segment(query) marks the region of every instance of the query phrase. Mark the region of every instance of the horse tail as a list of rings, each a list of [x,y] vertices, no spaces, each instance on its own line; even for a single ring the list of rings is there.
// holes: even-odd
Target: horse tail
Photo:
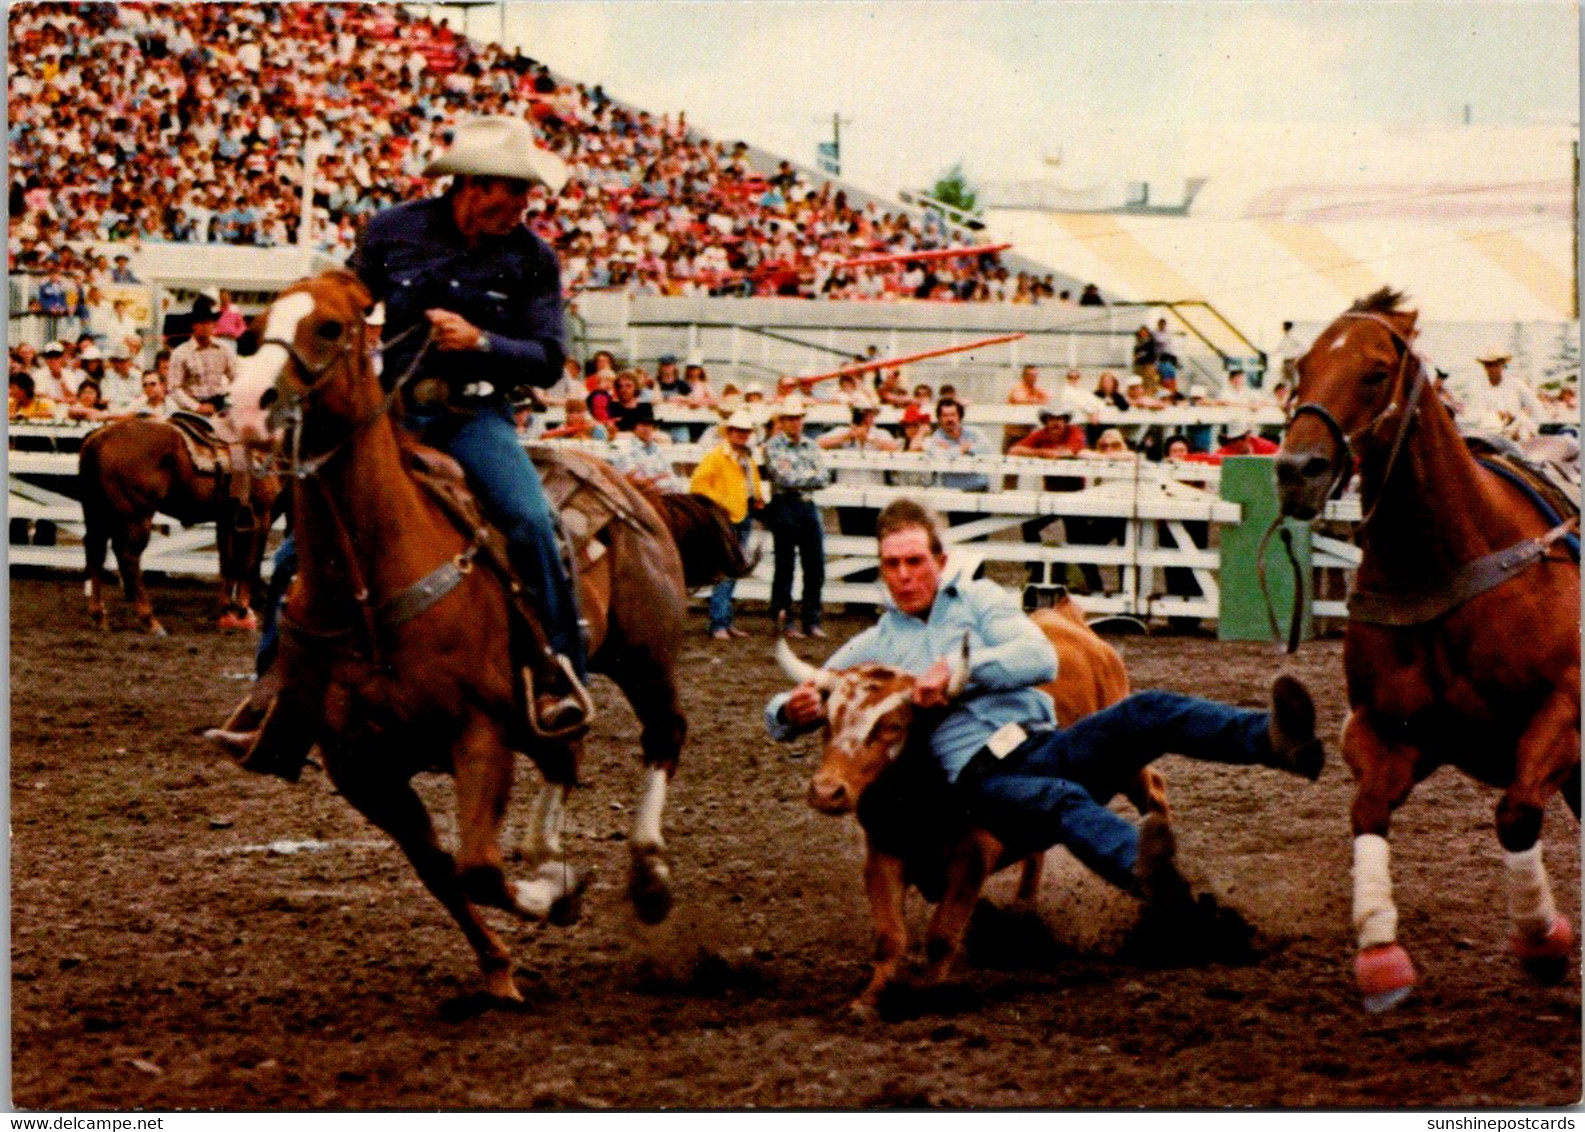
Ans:
[[[736,530],[725,510],[713,500],[699,494],[667,493],[641,487],[642,493],[664,520],[676,546],[683,564],[685,584],[690,590],[714,583],[724,578],[738,579],[751,572],[757,563],[746,558]]]

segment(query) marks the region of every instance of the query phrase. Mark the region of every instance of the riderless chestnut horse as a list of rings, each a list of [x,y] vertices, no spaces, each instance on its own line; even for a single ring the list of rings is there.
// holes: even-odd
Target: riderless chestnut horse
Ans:
[[[251,604],[261,595],[260,566],[272,520],[276,517],[280,486],[277,476],[237,472],[229,466],[226,445],[197,420],[185,430],[170,422],[138,417],[102,427],[85,438],[79,457],[78,483],[85,524],[84,542],[90,619],[102,629],[109,624],[102,594],[108,580],[104,565],[107,544],[113,549],[125,594],[145,632],[165,636],[144,586],[141,559],[148,544],[156,511],[169,515],[186,525],[215,522],[221,579],[221,630],[254,630],[258,623]]]
[[[1397,936],[1387,838],[1391,814],[1431,772],[1446,763],[1504,791],[1496,809],[1496,832],[1504,853],[1514,948],[1529,973],[1545,981],[1562,977],[1572,950],[1572,930],[1553,901],[1539,840],[1546,805],[1560,789],[1577,819],[1580,811],[1580,588],[1577,548],[1567,548],[1576,516],[1550,507],[1517,477],[1477,462],[1433,388],[1427,364],[1412,350],[1417,312],[1400,309],[1402,294],[1384,287],[1331,322],[1297,364],[1300,381],[1276,469],[1282,511],[1299,520],[1313,519],[1359,468],[1363,517],[1355,536],[1364,550],[1349,608],[1343,659],[1350,707],[1341,748],[1357,782],[1352,809],[1354,872],[1353,917],[1359,948],[1355,973],[1368,1010],[1386,1010],[1408,994],[1417,976]]]
[[[302,713],[336,787],[359,811],[396,840],[427,887],[457,921],[478,957],[490,996],[519,1000],[507,947],[479,914],[486,904],[529,918],[558,918],[576,896],[583,879],[565,860],[559,836],[563,802],[576,776],[576,747],[531,733],[509,642],[509,587],[493,567],[487,529],[460,527],[412,469],[415,461],[450,463],[410,439],[391,417],[402,379],[383,389],[363,345],[371,295],[348,271],[331,271],[288,287],[261,318],[258,352],[245,360],[233,396],[233,419],[244,436],[256,442],[270,436],[272,420],[291,422],[280,449],[293,475],[294,523],[301,568],[282,615],[282,659],[291,674],[277,709]],[[633,833],[630,896],[641,919],[656,923],[670,910],[669,872],[660,825],[668,783],[687,729],[672,676],[686,610],[682,565],[665,525],[638,491],[602,462],[586,457],[570,473],[611,500],[614,514],[600,552],[579,571],[593,665],[621,686],[640,719],[645,766]],[[513,778],[515,751],[533,756],[548,780],[534,803],[528,854],[539,870],[531,881],[507,882],[499,840]],[[455,779],[459,843],[455,858],[439,846],[430,815],[409,780],[423,770],[449,771]]]

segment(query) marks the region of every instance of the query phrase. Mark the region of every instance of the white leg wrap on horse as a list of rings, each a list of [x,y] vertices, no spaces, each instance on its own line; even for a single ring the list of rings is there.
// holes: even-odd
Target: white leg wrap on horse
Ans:
[[[667,776],[665,770],[658,768],[646,768],[642,791],[634,826],[633,843],[635,847],[663,849],[664,843],[661,831],[661,821],[667,795]]]
[[[567,790],[565,786],[547,783],[542,785],[535,797],[530,811],[530,842],[527,855],[534,861],[562,859],[563,849],[560,833],[564,802]]]
[[[1362,949],[1394,942],[1396,938],[1397,912],[1393,903],[1389,845],[1386,839],[1378,835],[1364,834],[1354,840],[1353,899],[1353,922],[1357,935],[1358,946]]]
[[[532,880],[514,882],[514,894],[521,909],[526,913],[541,919],[547,917],[556,901],[578,889],[578,875],[560,862],[548,861],[539,866]]]
[[[1508,901],[1511,921],[1519,934],[1531,938],[1543,937],[1550,929],[1557,916],[1557,910],[1542,859],[1542,846],[1539,842],[1529,850],[1507,853],[1505,859]]]

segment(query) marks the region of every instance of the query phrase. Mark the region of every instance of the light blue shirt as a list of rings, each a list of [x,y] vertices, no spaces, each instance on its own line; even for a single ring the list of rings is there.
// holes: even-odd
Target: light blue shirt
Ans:
[[[959,650],[966,631],[970,640],[970,677],[965,690],[931,737],[931,751],[952,781],[998,729],[1009,723],[1055,725],[1053,700],[1036,685],[1054,680],[1057,669],[1056,650],[1037,625],[1026,616],[1011,593],[990,580],[966,581],[956,570],[944,576],[926,620],[901,612],[889,599],[878,623],[845,643],[825,665],[834,671],[866,663],[880,663],[918,676],[940,659]],[[799,729],[783,721],[780,712],[791,692],[774,695],[764,708],[767,729],[772,738],[786,742],[811,729]]]
[[[926,440],[925,451],[933,455],[952,457],[991,455],[996,451],[980,430],[966,424],[961,427],[961,436],[956,440],[951,439],[938,429]],[[985,474],[977,472],[942,472],[939,476],[939,486],[961,490],[980,492],[988,490],[989,480]]]

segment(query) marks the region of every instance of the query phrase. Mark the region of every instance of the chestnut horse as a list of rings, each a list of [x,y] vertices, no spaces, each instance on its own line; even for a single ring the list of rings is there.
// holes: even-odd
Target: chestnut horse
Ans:
[[[1281,508],[1291,518],[1313,520],[1359,467],[1364,517],[1355,535],[1364,552],[1350,603],[1343,655],[1350,712],[1343,730],[1342,753],[1355,778],[1353,920],[1357,933],[1356,977],[1367,1009],[1385,1010],[1410,993],[1416,972],[1397,938],[1387,838],[1391,814],[1432,771],[1447,763],[1504,792],[1496,808],[1496,834],[1503,849],[1514,949],[1536,978],[1560,979],[1572,950],[1572,929],[1554,903],[1538,844],[1545,807],[1560,789],[1577,819],[1580,809],[1580,587],[1578,561],[1564,548],[1569,516],[1545,515],[1521,488],[1477,462],[1430,383],[1428,367],[1412,350],[1417,312],[1400,309],[1402,295],[1384,287],[1330,323],[1299,362],[1293,412],[1275,465]]]
[[[281,492],[276,475],[250,474],[243,499],[232,498],[227,471],[200,471],[178,426],[146,417],[112,423],[88,435],[79,454],[78,484],[85,524],[84,542],[90,619],[101,629],[109,624],[102,594],[107,582],[104,560],[107,545],[113,548],[125,594],[145,632],[166,635],[144,587],[141,561],[157,511],[171,516],[185,525],[215,522],[221,579],[221,629],[254,630],[258,623],[251,605],[261,594],[260,565]],[[227,457],[225,446],[215,443],[215,459],[223,470]]]
[[[334,270],[288,287],[261,317],[258,352],[245,360],[233,396],[233,421],[255,443],[270,437],[272,420],[295,420],[281,454],[292,464],[295,534],[301,566],[283,612],[281,665],[287,676],[279,704],[312,731],[333,784],[356,809],[392,836],[475,949],[489,995],[519,1001],[507,947],[479,913],[486,904],[528,918],[558,918],[576,896],[583,880],[564,858],[560,838],[564,798],[576,775],[576,745],[538,738],[530,731],[509,640],[509,593],[485,555],[480,530],[463,533],[410,470],[415,443],[390,418],[397,390],[383,390],[363,343],[371,296],[353,274]],[[670,910],[669,875],[660,825],[666,792],[686,732],[673,674],[686,608],[681,561],[665,526],[643,497],[607,466],[589,457],[576,469],[589,490],[609,494],[622,518],[608,526],[602,552],[579,569],[593,665],[621,686],[641,721],[645,767],[633,833],[630,896],[641,919],[655,923]],[[531,754],[548,779],[534,803],[528,852],[538,867],[534,880],[507,882],[499,840],[513,780],[515,751]],[[450,772],[455,780],[458,838],[455,856],[440,848],[431,817],[409,780],[424,769]],[[446,458],[422,450],[431,465]]]

